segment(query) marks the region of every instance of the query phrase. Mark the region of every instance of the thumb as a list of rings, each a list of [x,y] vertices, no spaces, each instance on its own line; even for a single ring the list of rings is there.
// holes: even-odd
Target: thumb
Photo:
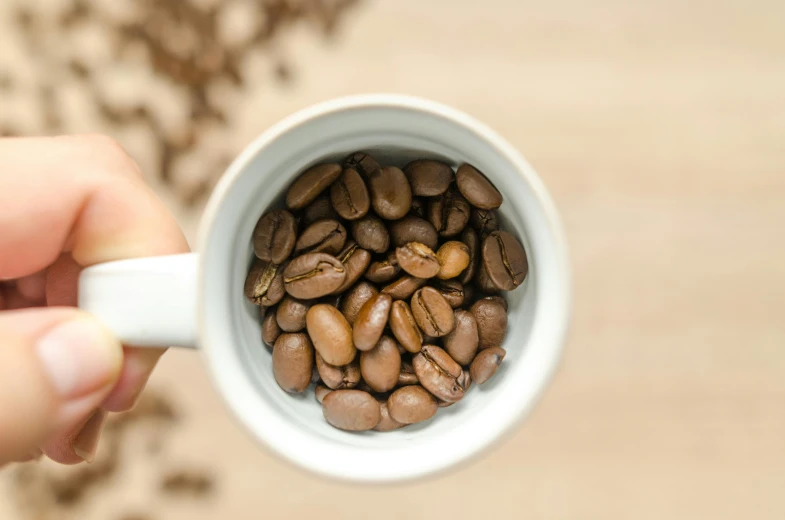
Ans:
[[[0,464],[14,460],[23,460],[39,452],[39,447],[53,436],[79,428],[83,425],[112,389],[119,375],[123,358],[122,345],[94,317],[76,309],[54,308],[1,312],[0,317]],[[90,459],[90,448],[82,449],[72,440],[74,452],[84,459]]]

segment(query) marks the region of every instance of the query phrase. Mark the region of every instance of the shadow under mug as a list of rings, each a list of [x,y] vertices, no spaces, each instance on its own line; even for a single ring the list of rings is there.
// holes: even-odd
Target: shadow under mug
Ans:
[[[397,95],[365,95],[332,100],[298,112],[264,132],[234,161],[220,181],[206,207],[200,230],[198,253],[112,262],[85,269],[80,279],[79,306],[96,315],[128,345],[200,347],[217,389],[242,423],[260,441],[277,454],[303,468],[330,478],[366,482],[389,482],[417,478],[450,468],[495,444],[529,412],[557,366],[568,325],[571,304],[570,273],[564,233],[553,204],[536,173],[511,146],[486,126],[454,109],[425,100]],[[281,195],[298,174],[315,163],[340,160],[357,149],[367,151],[385,165],[400,166],[416,158],[435,158],[453,165],[469,162],[489,176],[505,198],[500,214],[503,225],[523,242],[529,261],[529,273],[523,286],[509,294],[509,327],[503,346],[508,353],[496,376],[484,385],[475,385],[462,401],[437,413],[431,420],[391,432],[348,433],[327,425],[311,388],[301,396],[282,392],[272,376],[271,353],[261,342],[259,309],[247,302],[242,289],[252,256],[251,235],[259,216],[281,201]]]

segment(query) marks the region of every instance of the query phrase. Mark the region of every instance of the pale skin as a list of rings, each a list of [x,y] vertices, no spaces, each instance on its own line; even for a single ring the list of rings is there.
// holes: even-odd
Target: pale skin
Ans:
[[[76,283],[80,269],[106,261],[188,252],[188,245],[174,218],[145,183],[135,162],[112,140],[102,135],[46,138],[0,139],[0,464],[46,456],[60,463],[71,464],[92,460],[107,413],[126,411],[133,406],[163,350],[125,348],[93,317],[76,309]]]

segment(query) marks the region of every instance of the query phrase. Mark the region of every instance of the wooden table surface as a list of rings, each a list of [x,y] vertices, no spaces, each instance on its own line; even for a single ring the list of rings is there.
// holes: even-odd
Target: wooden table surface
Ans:
[[[785,519],[785,2],[774,0],[740,2],[612,0],[584,1],[460,0],[376,0],[356,9],[339,40],[325,47],[303,31],[283,47],[299,64],[295,86],[246,98],[231,136],[245,143],[266,126],[299,107],[338,95],[383,90],[426,96],[459,107],[490,124],[522,151],[547,183],[563,216],[570,242],[575,284],[574,324],[561,370],[526,425],[479,461],[443,477],[409,485],[360,488],[329,483],[306,475],[257,448],[235,424],[210,386],[200,359],[188,351],[168,353],[151,385],[172,392],[189,413],[170,442],[170,460],[182,455],[216,468],[221,492],[209,502],[161,502],[152,495],[143,470],[125,476],[121,490],[78,518],[113,518],[114,507],[147,507],[152,519],[359,518],[429,520],[436,518],[647,519]],[[183,214],[183,223],[192,238],[194,213]]]

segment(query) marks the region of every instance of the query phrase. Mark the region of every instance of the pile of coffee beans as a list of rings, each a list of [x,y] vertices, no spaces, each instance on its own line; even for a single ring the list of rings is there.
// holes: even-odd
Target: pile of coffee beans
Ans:
[[[501,346],[507,329],[507,302],[499,293],[519,288],[528,273],[528,262],[523,246],[513,235],[501,229],[496,211],[504,199],[492,182],[475,167],[464,163],[455,172],[450,165],[431,159],[414,160],[402,170],[393,166],[382,167],[373,157],[361,151],[349,155],[342,163],[319,164],[302,173],[289,188],[285,199],[287,208],[267,212],[259,220],[252,237],[255,256],[245,283],[245,297],[262,308],[262,342],[271,347],[274,378],[285,392],[300,393],[316,382],[315,395],[329,424],[340,429],[388,431],[429,419],[438,409],[460,401],[473,383],[481,384],[493,377],[506,354]]]

